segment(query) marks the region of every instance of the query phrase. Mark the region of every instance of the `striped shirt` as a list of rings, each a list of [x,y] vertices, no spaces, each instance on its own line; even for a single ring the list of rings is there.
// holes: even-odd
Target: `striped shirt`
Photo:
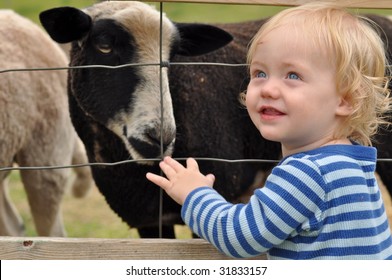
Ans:
[[[181,212],[184,222],[198,235],[208,241],[224,253],[235,258],[256,256],[266,252],[269,259],[392,259],[392,238],[381,194],[374,174],[376,162],[376,148],[357,145],[330,145],[284,158],[272,171],[263,188],[257,189],[247,204],[232,204],[228,202],[212,188],[204,187],[198,188],[188,195]]]

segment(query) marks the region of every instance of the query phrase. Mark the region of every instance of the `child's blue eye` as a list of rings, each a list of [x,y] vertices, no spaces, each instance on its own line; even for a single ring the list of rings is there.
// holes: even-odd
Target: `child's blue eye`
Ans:
[[[287,77],[288,79],[292,79],[299,80],[300,78],[296,73],[290,72],[292,73],[288,73]]]
[[[261,71],[260,71],[256,73],[256,77],[259,78],[267,78],[267,76],[265,72]]]

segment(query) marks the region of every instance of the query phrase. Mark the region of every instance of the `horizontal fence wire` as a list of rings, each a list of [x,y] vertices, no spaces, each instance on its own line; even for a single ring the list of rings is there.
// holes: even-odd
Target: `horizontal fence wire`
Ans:
[[[159,162],[163,160],[160,158],[145,158],[147,159],[131,160],[127,160],[109,163],[108,162],[100,163],[70,164],[72,165],[47,166],[22,166],[4,167],[0,167],[0,171],[8,171],[31,170],[45,170],[56,169],[77,168],[89,166],[115,166],[133,163],[144,162]],[[209,161],[225,163],[233,164],[240,163],[274,163],[276,164],[280,162],[280,160],[256,159],[236,159],[232,160],[228,159],[207,157],[191,157],[198,161]],[[392,162],[392,158],[379,158],[376,162]],[[175,158],[177,161],[186,161],[187,158]]]
[[[0,69],[0,74],[10,72],[17,72],[40,71],[51,71],[58,70],[81,69],[98,68],[109,69],[118,69],[130,67],[134,67],[157,66],[170,68],[168,67],[172,66],[186,66],[190,65],[207,66],[218,66],[235,67],[239,67],[250,66],[247,64],[232,64],[228,63],[206,62],[176,62],[162,61],[162,63],[136,63],[124,64],[116,66],[102,65],[94,65],[72,66],[64,66],[45,68],[46,67],[40,68],[18,68]],[[388,68],[392,70],[392,65],[387,65]],[[392,76],[387,76],[388,78],[392,78]]]
[[[130,67],[140,67],[157,66],[161,67],[180,66],[198,65],[199,66],[213,66],[236,67],[240,67],[249,66],[246,64],[235,64],[211,62],[177,62],[163,61],[160,63],[134,63],[124,64],[116,66],[100,65],[67,66],[52,67],[46,68],[18,68],[0,69],[0,74],[12,72],[46,71],[66,70],[75,69],[89,69],[93,68],[114,69],[118,69]],[[75,168],[90,166],[115,166],[125,164],[141,162],[158,162],[162,160],[162,158],[145,158],[147,159],[131,160],[127,160],[109,163],[110,162],[98,163],[75,164],[56,166],[20,166],[0,167],[0,171],[27,170],[39,170]],[[235,164],[236,163],[279,163],[279,159],[274,160],[262,159],[228,159],[204,157],[193,157],[199,161],[210,161]],[[392,158],[378,158],[377,162],[392,162]],[[185,162],[186,158],[175,158],[177,160]],[[390,64],[389,67],[392,67]]]
[[[162,158],[148,158],[144,159],[132,160],[127,160],[109,163],[97,163],[75,164],[70,165],[50,166],[36,166],[32,167],[26,166],[1,167],[0,166],[0,171],[24,170],[41,170],[70,168],[74,168],[90,166],[114,166],[132,163],[145,162],[158,162],[162,161]],[[243,163],[247,162],[252,163],[278,163],[279,160],[255,159],[237,159],[233,160],[220,158],[200,157],[192,157],[198,161],[210,161],[226,163]],[[184,161],[188,158],[173,158],[179,161]]]
[[[134,67],[157,66],[170,68],[168,67],[172,66],[183,66],[192,65],[215,66],[239,67],[249,66],[246,64],[233,64],[227,63],[205,62],[176,62],[162,61],[162,63],[138,63],[122,64],[117,66],[101,65],[94,65],[72,66],[64,66],[45,68],[46,67],[40,68],[19,68],[1,69],[0,74],[10,72],[17,72],[40,71],[50,71],[59,70],[80,69],[98,68],[109,69],[118,69],[130,67]]]
[[[103,65],[64,66],[45,68],[18,68],[0,69],[0,74],[11,72],[42,71],[68,70],[73,69],[89,69],[93,68],[110,69],[118,69],[132,67],[141,67],[156,66],[169,68],[171,66],[187,66],[191,65],[208,66],[240,67],[249,66],[246,64],[236,64],[212,62],[177,62],[163,61],[160,54],[160,62],[156,63],[135,63],[123,64],[115,66]],[[0,171],[25,170],[40,170],[51,169],[74,168],[89,166],[115,166],[125,164],[141,162],[158,162],[162,160],[162,158],[146,158],[148,159],[134,160],[127,160],[109,163],[107,162],[99,163],[74,164],[58,166],[22,166],[0,167]],[[242,163],[246,162],[253,163],[279,163],[279,159],[274,160],[260,159],[232,159],[197,157],[193,157],[199,161],[211,161],[227,163]],[[163,2],[160,2],[160,20],[162,25],[163,9]],[[392,162],[392,158],[380,158],[376,160],[382,162]],[[186,160],[186,158],[174,158],[178,160]],[[219,1],[203,1],[206,2],[214,2],[219,3]],[[388,68],[392,69],[392,65],[387,65]],[[162,44],[162,36],[159,43]],[[163,34],[160,31],[160,37]],[[159,29],[163,29],[161,25]],[[192,0],[187,2],[193,2]],[[162,46],[159,46],[162,50]]]

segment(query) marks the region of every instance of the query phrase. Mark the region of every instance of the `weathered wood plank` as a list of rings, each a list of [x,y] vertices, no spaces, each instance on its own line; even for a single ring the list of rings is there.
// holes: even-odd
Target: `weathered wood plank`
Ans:
[[[287,6],[294,6],[303,4],[309,2],[316,1],[314,0],[166,0],[162,1],[154,0],[149,0],[149,2],[170,2],[193,3],[210,3],[233,4],[257,4],[264,5]],[[342,6],[348,7],[359,8],[375,8],[377,9],[392,8],[392,0],[331,0],[337,3]]]
[[[44,260],[48,259],[67,260],[98,260],[102,259],[123,260],[190,260],[194,259],[201,260],[220,260],[229,258],[215,249],[212,245],[201,239],[191,239],[187,240],[171,239],[107,239],[85,238],[58,238],[36,237],[0,237],[0,260],[24,260],[29,259]],[[256,259],[266,259],[266,255],[262,255]]]

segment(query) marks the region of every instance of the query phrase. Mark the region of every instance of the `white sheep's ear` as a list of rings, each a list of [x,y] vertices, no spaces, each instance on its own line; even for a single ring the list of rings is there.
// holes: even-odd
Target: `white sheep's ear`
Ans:
[[[188,56],[195,56],[205,54],[211,52],[220,48],[230,43],[233,39],[232,35],[225,31],[219,28],[212,25],[205,24],[183,23],[175,23],[179,33],[179,45],[176,53],[181,55]]]
[[[42,25],[48,33],[53,40],[59,43],[68,43],[80,39],[90,30],[92,23],[91,17],[82,11],[78,9],[70,7],[61,7],[47,10],[40,13],[39,17]]]

